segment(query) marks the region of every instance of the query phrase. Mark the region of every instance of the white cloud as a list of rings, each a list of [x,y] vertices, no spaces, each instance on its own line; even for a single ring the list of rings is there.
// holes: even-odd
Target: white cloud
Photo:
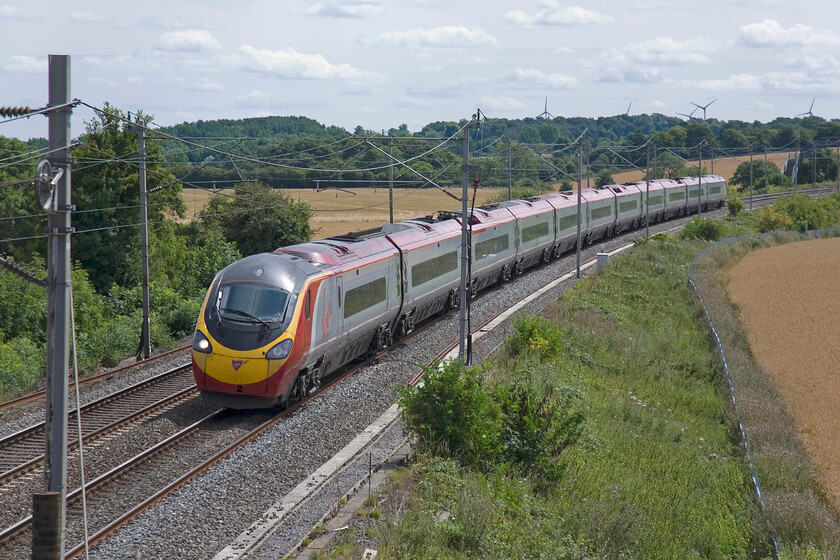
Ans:
[[[29,20],[36,19],[39,15],[35,12],[18,6],[0,5],[0,19],[25,20]]]
[[[835,46],[840,45],[840,37],[828,31],[819,31],[803,25],[795,25],[787,30],[774,20],[766,20],[762,22],[749,24],[740,28],[737,41],[741,44],[752,47],[761,48],[778,48],[796,46]]]
[[[185,27],[179,18],[167,14],[159,13],[154,13],[143,16],[136,20],[136,24],[141,27],[161,29],[179,29]]]
[[[682,84],[688,87],[694,86],[704,89],[719,91],[721,90],[740,91],[755,91],[761,89],[761,77],[756,75],[742,73],[744,74],[734,74],[722,79],[694,81],[687,81]]]
[[[127,67],[128,65],[132,64],[131,56],[125,55],[119,55],[117,56],[108,56],[104,57],[98,56],[86,56],[81,58],[81,64],[94,68],[104,70],[115,70]]]
[[[644,10],[667,10],[684,6],[689,3],[689,0],[635,0],[631,5],[633,9]]]
[[[318,3],[312,6],[307,10],[310,14],[318,16],[341,18],[365,18],[379,15],[383,10],[381,6],[375,1],[360,1],[353,3],[327,4]]]
[[[616,64],[599,69],[598,81],[603,82],[628,83],[634,83],[649,84],[662,82],[665,78],[665,71],[661,68],[654,66],[643,66],[639,65],[631,66],[624,66],[620,64]]]
[[[5,72],[13,73],[36,74],[46,73],[48,70],[48,61],[46,57],[38,58],[30,56],[16,55],[12,55],[4,58],[0,58],[0,68]]]
[[[157,50],[169,52],[177,52],[196,53],[216,51],[220,48],[220,44],[208,31],[202,30],[185,30],[165,33],[159,38],[155,47]]]
[[[574,87],[578,82],[577,78],[572,77],[557,73],[548,74],[536,69],[530,69],[517,68],[500,75],[498,81],[502,82],[514,87],[541,89],[566,89]]]
[[[251,92],[237,97],[237,105],[244,107],[252,107],[261,108],[268,107],[274,100],[271,94],[258,90],[252,90]]]
[[[78,23],[103,23],[111,20],[110,16],[101,12],[95,12],[84,11],[80,12],[71,12],[70,20]]]
[[[221,92],[226,89],[220,84],[213,82],[206,81],[202,81],[194,82],[190,81],[188,86],[185,88],[189,91],[200,92],[200,93],[211,92]]]
[[[417,29],[406,31],[392,31],[383,33],[371,42],[414,48],[446,48],[477,47],[496,43],[496,38],[479,28],[469,28],[461,26],[446,26],[430,29]]]
[[[630,59],[641,62],[670,65],[691,64],[707,64],[712,61],[704,53],[711,49],[711,45],[707,44],[702,40],[677,41],[670,37],[660,37],[644,42],[631,44],[621,49]]]
[[[543,2],[544,8],[531,15],[519,10],[510,11],[504,16],[507,21],[516,25],[531,26],[536,25],[563,26],[567,27],[580,25],[609,23],[614,20],[611,16],[576,6],[561,6],[551,0]]]
[[[679,41],[669,37],[659,37],[644,42],[634,43],[618,48],[612,48],[604,52],[598,59],[598,81],[604,82],[635,83],[657,83],[665,80],[667,66],[710,64],[711,60],[706,53],[714,49],[714,44],[703,40],[693,39],[685,41]]]
[[[478,106],[485,110],[508,112],[519,111],[527,109],[526,105],[516,100],[509,97],[501,96],[495,97],[483,96],[478,99]]]
[[[332,78],[349,79],[375,78],[375,74],[361,70],[347,64],[336,65],[331,63],[322,55],[301,53],[290,47],[283,50],[276,51],[264,49],[257,49],[249,45],[243,45],[234,57],[235,64],[242,70],[263,73],[284,78],[324,79]]]

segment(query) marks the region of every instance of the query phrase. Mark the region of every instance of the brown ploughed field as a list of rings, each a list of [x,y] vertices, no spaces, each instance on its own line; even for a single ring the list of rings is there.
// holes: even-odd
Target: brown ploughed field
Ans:
[[[757,363],[774,381],[780,394],[794,417],[797,431],[803,440],[820,482],[833,506],[840,511],[840,380],[840,257],[840,238],[793,243],[749,253],[732,270],[728,290],[731,300],[739,307],[741,321]]]

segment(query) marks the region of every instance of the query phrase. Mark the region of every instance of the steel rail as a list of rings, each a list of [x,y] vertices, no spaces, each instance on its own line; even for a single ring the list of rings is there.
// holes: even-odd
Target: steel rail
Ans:
[[[80,387],[89,385],[99,381],[103,381],[115,376],[123,374],[135,368],[147,365],[189,349],[192,345],[185,345],[169,351],[151,356],[149,359],[139,362],[124,365],[83,379],[78,382]],[[44,390],[39,390],[8,401],[0,403],[0,411],[2,411],[37,400],[42,400],[46,398]],[[75,386],[75,382],[70,382],[69,385],[71,392]]]
[[[104,427],[119,423],[127,417],[122,412],[114,422],[108,422],[108,406],[139,394],[146,389],[150,391],[171,379],[176,380],[179,374],[183,375],[189,369],[188,365],[174,368],[137,383],[83,406],[81,412],[83,419],[87,417],[87,425],[91,428],[91,416],[96,413],[102,413],[104,417],[93,425],[93,431],[97,431]],[[6,473],[17,468],[21,465],[30,461],[39,455],[29,453],[23,462],[14,463],[16,455],[23,455],[30,449],[43,448],[44,421],[0,439],[0,469],[3,473],[0,477],[0,482],[6,478]],[[134,412],[141,412],[150,407],[159,406],[160,401],[172,396],[171,394],[163,399],[158,399]],[[73,437],[67,447],[71,449],[78,445]],[[74,419],[77,412],[74,410],[70,414]],[[132,412],[128,417],[134,416]]]
[[[162,412],[186,398],[197,393],[197,387],[191,386],[164,398],[132,414],[87,434],[83,438],[83,445],[93,442],[104,435],[147,417],[158,412]],[[8,484],[15,479],[35,469],[43,464],[45,455],[41,454],[20,465],[0,474],[0,487]],[[68,446],[68,451],[78,448],[78,440],[74,439]]]

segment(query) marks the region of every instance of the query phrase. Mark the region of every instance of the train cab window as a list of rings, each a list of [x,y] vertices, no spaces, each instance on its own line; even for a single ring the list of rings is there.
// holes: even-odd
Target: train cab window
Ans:
[[[311,306],[311,292],[307,289],[304,305],[305,320],[310,320],[311,310],[310,312]]]
[[[284,320],[285,309],[289,294],[285,291],[260,284],[241,282],[221,287],[217,302],[220,318],[242,322],[256,322],[273,323]]]

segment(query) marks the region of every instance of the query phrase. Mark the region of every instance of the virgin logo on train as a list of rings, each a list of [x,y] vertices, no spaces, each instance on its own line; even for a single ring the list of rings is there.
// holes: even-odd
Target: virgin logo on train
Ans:
[[[245,362],[241,360],[232,360],[231,362],[232,366],[235,371],[238,371],[240,368]]]

